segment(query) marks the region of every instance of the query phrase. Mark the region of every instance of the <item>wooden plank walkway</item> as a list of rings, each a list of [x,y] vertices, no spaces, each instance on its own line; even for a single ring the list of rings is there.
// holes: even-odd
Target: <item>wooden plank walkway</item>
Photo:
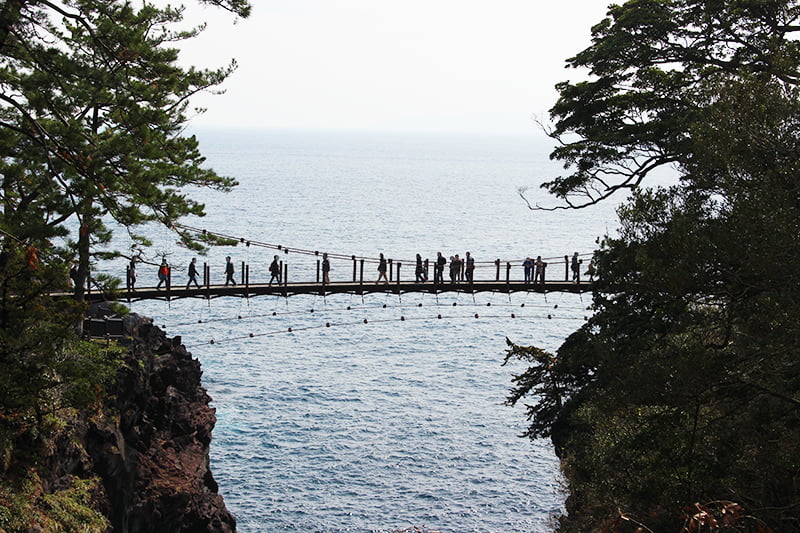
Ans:
[[[421,283],[409,281],[387,283],[332,282],[328,284],[314,283],[261,284],[215,285],[187,288],[183,285],[170,287],[169,289],[150,287],[137,288],[131,291],[123,289],[111,297],[93,292],[86,297],[93,302],[108,300],[133,301],[157,299],[170,300],[181,298],[202,298],[207,299],[226,296],[251,297],[266,295],[289,296],[305,294],[313,295],[391,293],[395,294],[460,292],[465,293],[492,292],[506,293],[521,292],[567,292],[576,293],[591,292],[592,282],[548,281],[544,283],[525,283],[521,281],[482,281],[435,284],[431,282]]]

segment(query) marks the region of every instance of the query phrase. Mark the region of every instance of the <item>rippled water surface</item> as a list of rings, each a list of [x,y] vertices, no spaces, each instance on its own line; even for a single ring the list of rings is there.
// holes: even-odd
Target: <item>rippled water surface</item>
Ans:
[[[390,532],[415,527],[451,532],[544,532],[562,504],[557,465],[549,442],[520,439],[525,423],[524,410],[503,405],[513,374],[525,370],[519,362],[502,366],[507,338],[553,350],[585,319],[590,297],[570,294],[393,294],[236,298],[131,303],[132,310],[151,316],[172,335],[179,335],[204,367],[204,384],[214,400],[218,421],[212,441],[212,468],[228,507],[236,515],[241,532]],[[529,211],[516,189],[529,184],[531,200],[552,202],[535,187],[559,171],[547,159],[548,145],[538,138],[456,138],[346,133],[204,131],[198,134],[209,164],[220,173],[236,177],[242,185],[226,196],[200,192],[209,216],[191,223],[216,231],[291,248],[286,260],[293,280],[315,275],[315,258],[291,253],[292,248],[358,255],[408,258],[471,252],[480,261],[515,259],[514,276],[523,275],[519,264],[526,255],[557,257],[589,250],[614,221],[611,207],[578,212]],[[262,279],[275,250],[241,246],[216,250],[199,259],[220,276],[226,254],[251,265],[251,281]],[[174,283],[182,283],[191,253],[171,244],[167,233],[155,230],[156,249],[175,265]],[[350,262],[333,262],[332,281],[353,276]],[[142,265],[139,284],[148,286],[156,274]],[[554,276],[563,271],[562,263],[551,267]],[[480,275],[494,276],[488,267]]]

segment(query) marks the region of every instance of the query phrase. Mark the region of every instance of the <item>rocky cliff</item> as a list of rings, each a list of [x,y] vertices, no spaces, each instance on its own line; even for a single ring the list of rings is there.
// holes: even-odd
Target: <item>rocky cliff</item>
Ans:
[[[76,479],[99,479],[92,490],[93,507],[107,517],[114,533],[234,532],[237,523],[226,508],[209,467],[209,448],[212,430],[216,421],[214,409],[209,406],[210,398],[202,387],[200,365],[182,345],[180,337],[170,339],[148,319],[133,314],[125,320],[126,332],[130,337],[124,341],[129,348],[115,386],[102,409],[76,417],[56,443],[48,460],[49,479],[42,479],[46,491],[73,484]]]
[[[94,464],[94,471],[101,476],[109,501],[109,517],[116,532],[128,533],[149,532],[235,532],[235,519],[226,509],[209,467],[209,449],[212,431],[216,421],[214,409],[209,406],[210,398],[201,385],[200,363],[187,352],[179,337],[170,339],[147,319],[133,315],[126,320],[127,333],[131,336],[130,353],[120,374],[114,407],[119,418],[102,417],[91,424],[86,436],[86,449]]]

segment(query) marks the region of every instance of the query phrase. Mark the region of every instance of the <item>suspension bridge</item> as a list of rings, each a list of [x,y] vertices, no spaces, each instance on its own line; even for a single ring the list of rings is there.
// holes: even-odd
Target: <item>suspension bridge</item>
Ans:
[[[249,248],[253,247],[273,250],[276,267],[272,272],[253,269],[248,261],[231,262],[232,276],[228,276],[223,266],[213,267],[207,263],[195,265],[197,273],[193,284],[184,269],[182,282],[176,279],[174,267],[170,267],[170,274],[157,286],[137,286],[134,267],[128,267],[125,286],[113,296],[96,291],[87,291],[87,299],[93,302],[115,299],[131,301],[159,299],[236,297],[314,295],[388,293],[396,294],[458,292],[467,293],[490,292],[510,293],[517,292],[562,292],[581,293],[591,291],[592,283],[591,268],[583,264],[586,257],[592,255],[547,257],[525,266],[526,259],[479,261],[471,261],[471,269],[463,258],[454,266],[452,259],[443,266],[435,282],[430,276],[437,267],[436,260],[378,258],[323,252],[271,244],[182,225],[180,229],[237,243]],[[376,267],[383,260],[385,275],[380,282],[376,281]],[[338,279],[331,279],[326,262],[329,270],[336,272]],[[299,256],[290,262],[289,257]],[[335,269],[330,268],[331,263],[336,265]]]
[[[282,282],[273,284],[265,283],[251,283],[245,273],[245,279],[235,285],[213,284],[206,279],[200,287],[173,286],[169,282],[163,287],[126,288],[122,297],[129,301],[194,297],[207,299],[226,296],[251,297],[266,295],[290,296],[304,294],[324,296],[334,294],[353,294],[360,295],[381,292],[400,294],[416,292],[438,293],[445,292],[462,292],[466,293],[487,292],[562,292],[583,293],[591,290],[592,282],[578,281],[549,281],[535,283],[518,280],[479,280],[436,283],[395,280],[384,283],[367,282],[362,279],[351,282]],[[101,301],[107,299],[105,294],[92,293],[89,297],[89,301]]]

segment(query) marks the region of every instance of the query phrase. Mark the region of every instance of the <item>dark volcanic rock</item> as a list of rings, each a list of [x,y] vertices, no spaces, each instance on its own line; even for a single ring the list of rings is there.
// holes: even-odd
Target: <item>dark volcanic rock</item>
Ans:
[[[199,364],[181,344],[180,337],[170,339],[147,319],[133,315],[126,319],[126,332],[132,336],[131,351],[120,374],[114,406],[120,417],[98,417],[91,422],[86,438],[86,447],[96,472],[102,477],[110,507],[109,515],[115,531],[124,533],[233,532],[236,528],[235,518],[227,511],[209,467],[209,448],[211,433],[216,421],[214,409],[209,407],[210,398],[200,384],[202,372]]]

